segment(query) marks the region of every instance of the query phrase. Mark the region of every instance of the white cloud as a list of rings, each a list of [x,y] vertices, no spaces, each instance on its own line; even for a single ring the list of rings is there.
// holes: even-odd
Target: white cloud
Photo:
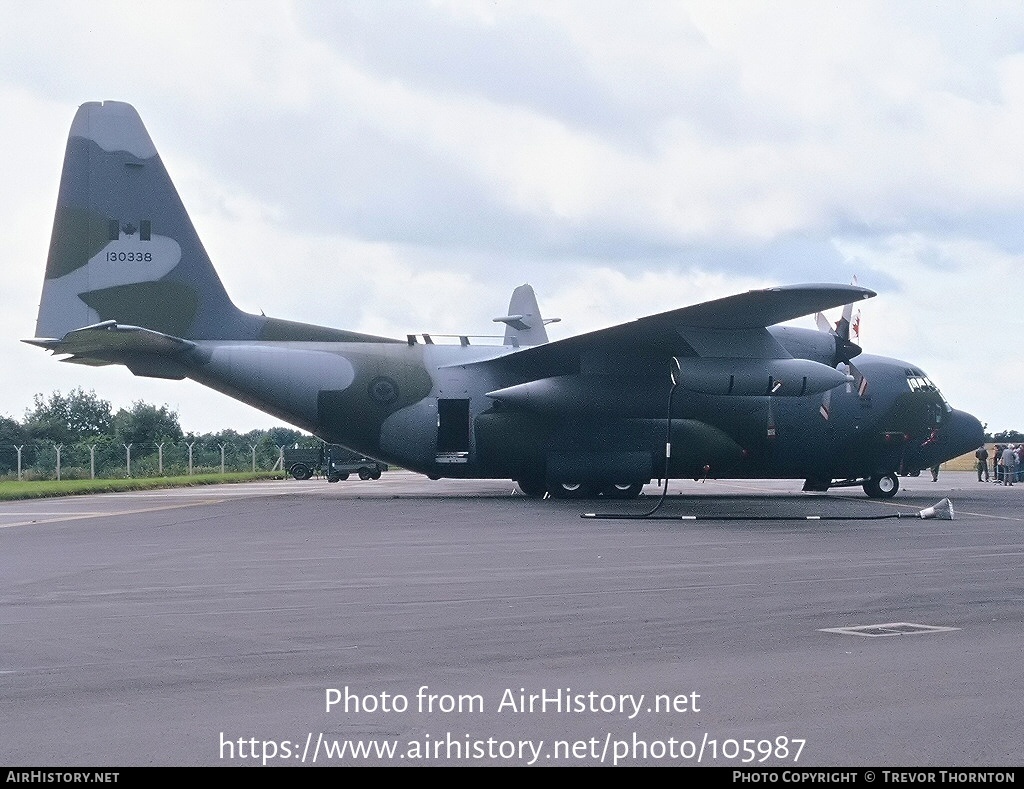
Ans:
[[[908,3],[648,3],[641,14],[627,4],[436,2],[331,6],[281,2],[180,3],[153,7],[119,2],[17,4],[7,8],[0,40],[0,91],[7,188],[0,196],[5,246],[2,330],[11,340],[0,364],[23,372],[0,391],[0,413],[20,414],[33,392],[93,384],[110,400],[122,391],[181,406],[186,424],[194,401],[197,421],[223,417],[190,384],[123,379],[124,372],[70,370],[13,341],[32,332],[67,126],[78,102],[111,97],[138,105],[234,300],[248,310],[394,336],[421,330],[491,333],[513,287],[528,279],[537,287],[544,313],[562,317],[554,337],[766,284],[808,280],[847,281],[853,272],[882,295],[863,306],[868,349],[920,361],[954,401],[1000,427],[1020,425],[1015,405],[988,395],[1020,360],[997,352],[976,324],[1016,310],[1013,274],[1024,251],[1024,163],[1018,136],[1024,120],[1024,14],[1016,4],[948,6]]]
[[[1017,338],[1024,336],[1024,320],[1017,309],[1020,293],[1017,283],[1024,260],[1023,254],[1009,254],[988,243],[971,239],[934,239],[917,233],[860,242],[838,242],[853,264],[863,264],[860,282],[870,288],[873,269],[895,279],[900,288],[862,305],[862,344],[866,351],[912,360],[932,376],[953,406],[972,413],[990,424],[991,430],[1017,429],[1019,400],[1009,393],[1017,391],[1020,372],[1024,367],[1024,353]]]

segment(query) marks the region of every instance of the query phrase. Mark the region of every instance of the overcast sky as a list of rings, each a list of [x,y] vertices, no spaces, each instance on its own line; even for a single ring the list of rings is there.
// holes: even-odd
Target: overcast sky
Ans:
[[[880,296],[861,304],[864,350],[913,361],[933,378],[954,406],[973,412],[993,430],[1024,429],[1024,286],[1024,7],[1018,2],[560,2],[549,0],[306,2],[2,2],[0,6],[0,136],[4,145],[0,205],[4,282],[0,292],[0,414],[21,419],[34,394],[84,387],[122,408],[138,399],[175,408],[186,431],[269,427],[280,422],[192,383],[135,378],[124,369],[69,366],[17,340],[32,337],[67,131],[79,103],[95,100],[126,100],[137,107],[234,302],[250,312],[391,336],[423,331],[492,334],[514,286],[530,281],[546,315],[564,319],[549,329],[553,339],[760,286],[858,280]]]

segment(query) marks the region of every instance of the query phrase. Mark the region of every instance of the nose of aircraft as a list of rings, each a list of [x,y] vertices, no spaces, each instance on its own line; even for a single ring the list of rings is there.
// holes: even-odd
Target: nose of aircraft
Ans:
[[[946,427],[951,450],[958,456],[974,450],[984,442],[984,429],[980,421],[972,415],[962,411],[954,410],[948,416]]]
[[[931,466],[973,451],[984,442],[984,428],[976,417],[964,411],[952,410],[943,417],[942,427],[938,432],[935,442],[922,448],[926,466]]]

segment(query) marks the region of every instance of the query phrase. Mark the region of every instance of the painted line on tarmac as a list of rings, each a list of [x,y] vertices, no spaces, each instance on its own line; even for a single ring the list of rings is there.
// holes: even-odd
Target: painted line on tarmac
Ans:
[[[58,523],[80,520],[138,514],[223,503],[226,499],[207,499],[185,503],[124,510],[115,510],[103,512],[77,513],[55,517],[29,520],[4,524],[0,524],[0,529],[12,528],[22,526]]]

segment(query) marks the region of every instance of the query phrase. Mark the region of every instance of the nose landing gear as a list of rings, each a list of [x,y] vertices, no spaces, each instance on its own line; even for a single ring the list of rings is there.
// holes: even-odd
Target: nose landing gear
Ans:
[[[896,495],[899,489],[899,477],[894,473],[888,473],[890,474],[876,475],[863,482],[863,488],[865,492],[869,497],[874,498],[889,499]]]

